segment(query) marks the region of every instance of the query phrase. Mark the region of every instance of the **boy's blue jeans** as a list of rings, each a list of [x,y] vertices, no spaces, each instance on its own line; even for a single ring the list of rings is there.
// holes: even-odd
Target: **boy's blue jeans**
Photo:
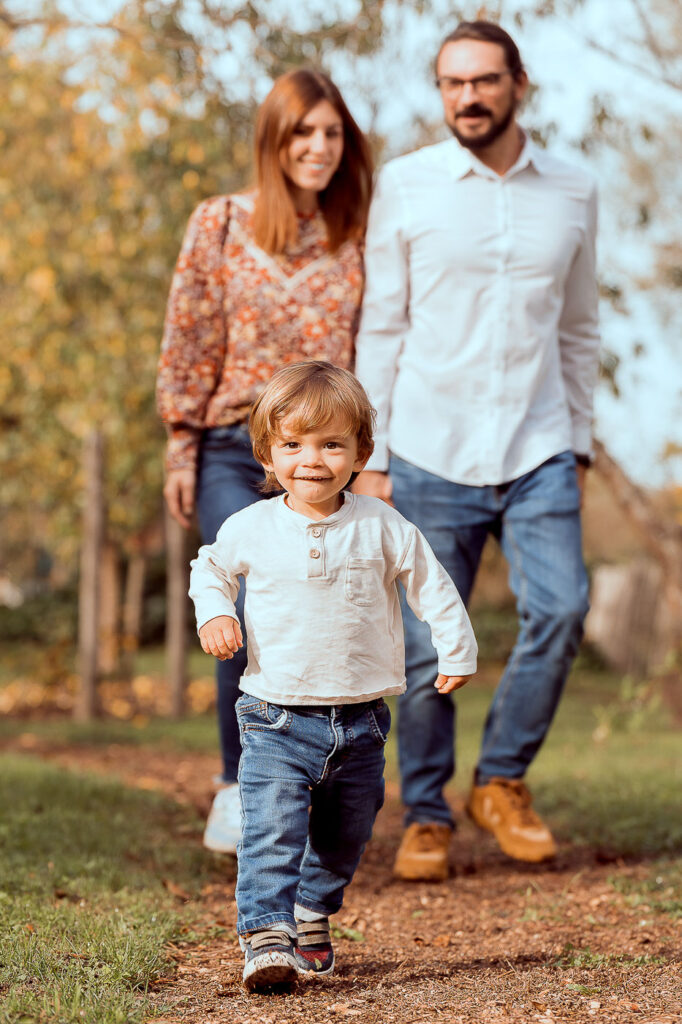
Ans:
[[[518,479],[504,485],[475,487],[449,482],[393,456],[390,465],[394,501],[399,511],[422,531],[456,585],[464,602],[468,602],[487,535],[496,536],[509,563],[509,582],[516,599],[520,623],[518,638],[495,694],[485,723],[476,776],[479,785],[496,776],[513,779],[522,778],[548,731],[582,635],[582,624],[588,608],[588,583],[582,556],[579,492],[573,453],[564,451]],[[440,695],[433,687],[438,667],[427,624],[419,621],[403,601],[406,648],[407,691],[399,700],[398,738],[403,802],[407,809],[406,821],[452,823],[451,812],[442,790],[454,773],[455,709],[450,695]]]
[[[338,706],[280,706],[243,693],[236,704],[243,749],[239,772],[242,813],[242,839],[238,846],[239,867],[236,894],[238,909],[238,933],[242,935],[278,924],[288,925],[295,935],[295,904],[327,916],[341,908],[344,890],[352,878],[384,798],[384,746],[390,725],[390,712],[384,700]]]
[[[220,527],[227,517],[264,497],[258,488],[264,480],[264,470],[253,457],[247,424],[241,423],[232,426],[206,429],[202,437],[199,458],[197,484],[197,508],[201,535],[204,544],[213,543]],[[230,659],[217,662],[217,712],[223,767],[223,780],[228,783],[236,782],[241,751],[235,704],[239,696],[239,682],[247,663],[247,639],[244,634],[244,646]],[[236,610],[243,628],[244,589],[242,585],[236,604]]]

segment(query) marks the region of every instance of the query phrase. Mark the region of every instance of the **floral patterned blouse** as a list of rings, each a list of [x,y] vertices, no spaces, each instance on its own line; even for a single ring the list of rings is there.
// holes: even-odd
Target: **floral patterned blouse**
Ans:
[[[263,387],[275,371],[288,363],[311,359],[323,359],[345,368],[351,367],[364,278],[360,246],[348,240],[334,253],[329,253],[323,215],[300,216],[298,243],[273,256],[255,245],[250,226],[254,193],[210,198],[201,204],[191,217],[176,266],[169,298],[157,382],[157,407],[168,430],[167,469],[194,468],[203,429],[243,421]]]

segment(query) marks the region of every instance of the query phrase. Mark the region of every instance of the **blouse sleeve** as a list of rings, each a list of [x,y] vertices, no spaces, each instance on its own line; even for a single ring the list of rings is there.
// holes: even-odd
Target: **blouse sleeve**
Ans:
[[[168,469],[193,468],[196,464],[199,441],[204,422],[206,407],[220,377],[226,350],[226,333],[223,308],[224,275],[225,271],[222,255],[229,215],[229,197],[220,196],[207,200],[196,209],[189,222],[173,276],[167,307],[157,382],[157,407],[169,433],[166,463]]]

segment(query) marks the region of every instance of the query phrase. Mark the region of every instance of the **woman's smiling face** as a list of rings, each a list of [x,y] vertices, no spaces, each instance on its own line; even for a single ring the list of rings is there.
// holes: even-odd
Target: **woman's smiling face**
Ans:
[[[343,154],[344,140],[343,122],[340,115],[328,100],[322,100],[313,107],[298,124],[287,147],[282,151],[281,158],[282,167],[294,193],[316,193],[325,189],[339,166]]]

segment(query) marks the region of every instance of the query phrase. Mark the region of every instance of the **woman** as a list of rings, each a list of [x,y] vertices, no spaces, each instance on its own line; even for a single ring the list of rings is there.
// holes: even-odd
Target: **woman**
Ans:
[[[354,339],[363,289],[362,243],[371,191],[372,163],[367,143],[334,84],[320,72],[298,69],[280,77],[260,108],[255,135],[256,188],[247,193],[211,198],[200,205],[190,220],[171,286],[157,384],[158,408],[169,432],[164,493],[171,514],[187,528],[196,503],[203,543],[212,543],[223,520],[261,497],[262,468],[253,460],[246,423],[252,405],[270,376],[283,365],[300,360],[323,359],[345,368],[352,364]],[[218,663],[218,719],[223,760],[222,787],[216,795],[203,838],[208,849],[234,853],[240,826],[239,798],[236,783],[240,752],[239,735],[234,707],[247,656],[245,647],[230,660]],[[237,607],[242,623],[243,592]]]

